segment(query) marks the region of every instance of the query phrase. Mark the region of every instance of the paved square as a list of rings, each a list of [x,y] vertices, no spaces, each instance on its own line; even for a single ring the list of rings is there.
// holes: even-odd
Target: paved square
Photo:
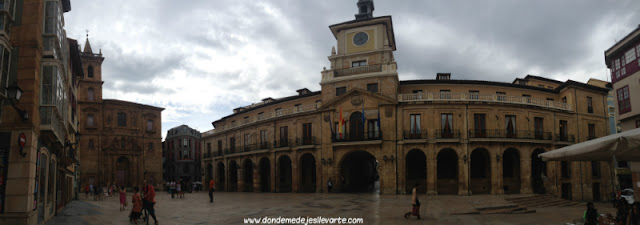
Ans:
[[[165,192],[157,192],[156,210],[160,224],[244,224],[243,219],[251,217],[257,218],[272,217],[355,217],[364,219],[364,224],[541,224],[564,224],[582,216],[585,206],[535,208],[538,212],[525,214],[482,214],[458,215],[468,213],[477,213],[476,208],[513,204],[503,199],[514,195],[497,196],[493,195],[459,196],[420,196],[422,206],[421,210],[422,220],[411,219],[406,220],[402,217],[403,213],[410,211],[410,195],[339,194],[312,193],[308,194],[288,193],[255,193],[215,192],[214,203],[209,203],[208,194],[204,192],[185,194],[185,199],[173,199]],[[87,200],[82,193],[81,200],[72,203],[47,224],[129,224],[127,215],[131,209],[131,203],[125,212],[119,212],[119,201],[117,196],[106,198],[102,201]],[[600,213],[612,213],[616,211],[607,203],[595,203]],[[131,193],[128,193],[127,200],[131,200]]]

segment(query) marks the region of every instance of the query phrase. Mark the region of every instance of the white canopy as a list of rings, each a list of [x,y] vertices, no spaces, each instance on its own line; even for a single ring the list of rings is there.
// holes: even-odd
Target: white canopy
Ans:
[[[545,161],[606,161],[611,160],[614,155],[618,161],[640,161],[640,128],[635,129],[599,138],[576,144],[565,147],[544,153],[538,155]]]

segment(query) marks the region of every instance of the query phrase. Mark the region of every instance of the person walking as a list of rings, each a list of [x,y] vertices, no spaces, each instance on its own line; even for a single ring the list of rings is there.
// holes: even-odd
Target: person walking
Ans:
[[[329,178],[328,182],[327,183],[327,187],[329,194],[332,190],[333,186],[332,178]]]
[[[171,187],[170,187],[171,189],[171,198],[173,199],[176,194],[176,185],[175,180],[172,180],[171,185],[170,183]]]
[[[133,189],[134,193],[132,197],[132,208],[131,212],[129,216],[130,218],[130,222],[137,224],[137,220],[138,220],[141,214],[142,209],[143,209],[142,205],[142,201],[141,197],[139,193],[139,189],[136,185]]]
[[[154,206],[156,204],[155,199],[155,191],[152,185],[148,184],[146,179],[143,182],[144,187],[143,188],[143,208],[147,210],[150,216],[151,215],[154,220],[156,225],[158,224],[155,213]],[[148,221],[148,216],[147,219]]]
[[[404,218],[407,219],[408,219],[409,216],[413,215],[417,216],[417,219],[420,220],[421,218],[419,213],[420,207],[420,203],[418,199],[418,192],[417,188],[419,187],[419,182],[418,184],[417,181],[412,190],[412,205],[413,207],[411,212],[409,212],[405,213]]]
[[[176,189],[178,196],[178,198],[182,198],[182,187],[181,182],[180,180],[177,184],[176,182]]]
[[[85,195],[88,200],[89,193],[89,190],[90,188],[88,184],[86,184],[85,187]]]
[[[215,184],[213,179],[211,179],[209,183],[209,193],[210,201],[212,204],[213,200],[213,193],[215,189]]]
[[[120,201],[120,211],[124,211],[127,204],[126,201],[126,192],[124,186],[121,186],[119,191]]]

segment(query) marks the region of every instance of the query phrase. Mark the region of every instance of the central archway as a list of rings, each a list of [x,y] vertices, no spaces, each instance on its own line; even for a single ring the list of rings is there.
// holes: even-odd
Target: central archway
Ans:
[[[379,193],[379,185],[378,162],[374,156],[367,152],[363,151],[355,151],[345,156],[340,165],[341,171],[341,175],[344,179],[343,188],[343,192],[370,192]]]
[[[491,189],[490,157],[488,151],[483,148],[479,148],[472,151],[470,159],[470,172],[471,186],[471,190],[473,194],[486,194],[490,193]]]
[[[270,162],[268,158],[266,157],[262,157],[259,164],[260,170],[260,188],[262,192],[270,192],[271,188],[270,187]]]
[[[300,159],[301,164],[300,165],[300,179],[299,177],[300,182],[301,192],[307,192],[311,193],[316,191],[316,161],[313,155],[309,153],[305,153]]]
[[[503,176],[504,194],[516,194],[520,193],[521,180],[520,177],[520,154],[517,149],[513,148],[508,148],[503,154]]]
[[[443,149],[438,153],[437,158],[437,190],[438,194],[458,194],[458,157],[456,152],[452,149]]]
[[[217,169],[216,186],[215,185],[216,191],[224,191],[225,189],[225,168],[223,163],[221,162],[220,161],[217,165]]]
[[[253,192],[253,170],[254,166],[251,160],[250,159],[246,159],[244,160],[243,173],[243,191],[246,192]]]
[[[544,153],[544,149],[536,149],[532,152],[531,159],[531,181],[533,192],[539,194],[545,194],[546,192],[544,185],[544,180],[547,175],[546,166],[546,162],[542,161],[542,159],[537,155]]]
[[[229,164],[229,191],[235,192],[239,190],[237,188],[238,184],[237,180],[238,178],[238,174],[237,170],[239,166],[237,164],[233,159]]]
[[[292,167],[290,158],[288,156],[284,155],[279,158],[278,163],[278,171],[279,187],[278,191],[281,192],[291,192],[292,190]]]
[[[414,149],[409,151],[405,158],[406,160],[406,178],[405,189],[406,193],[412,193],[413,186],[417,183],[421,184],[420,185],[417,192],[421,193],[426,193],[427,189],[426,181],[427,177],[426,156],[420,149]]]
[[[130,180],[129,174],[131,174],[130,171],[130,163],[128,159],[126,157],[122,156],[117,159],[116,168],[116,184],[119,186],[123,186],[128,187],[131,185]]]

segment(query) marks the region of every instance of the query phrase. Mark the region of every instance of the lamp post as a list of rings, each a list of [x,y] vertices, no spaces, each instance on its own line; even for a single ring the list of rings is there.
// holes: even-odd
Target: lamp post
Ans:
[[[8,86],[6,90],[7,95],[6,97],[9,101],[13,108],[17,111],[21,118],[25,121],[28,119],[28,113],[25,111],[20,109],[15,105],[20,99],[23,93],[22,89],[14,82],[14,83]]]

